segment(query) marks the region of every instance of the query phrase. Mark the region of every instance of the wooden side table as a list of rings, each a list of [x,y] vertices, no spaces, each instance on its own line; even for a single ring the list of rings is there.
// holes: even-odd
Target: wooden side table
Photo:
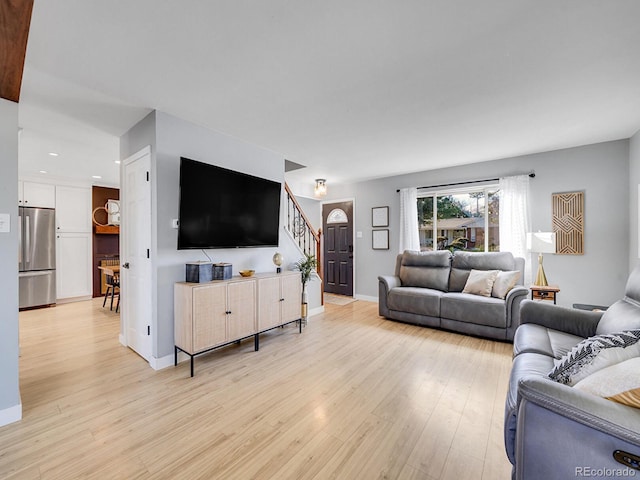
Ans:
[[[531,285],[530,287],[532,300],[553,300],[553,303],[556,304],[556,298],[557,294],[560,290],[559,287],[554,285],[546,286]]]

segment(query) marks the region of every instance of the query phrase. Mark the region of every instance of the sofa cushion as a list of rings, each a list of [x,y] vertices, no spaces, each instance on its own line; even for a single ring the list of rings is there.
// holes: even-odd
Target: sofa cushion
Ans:
[[[435,317],[440,317],[440,300],[443,293],[438,290],[416,287],[406,287],[396,287],[391,289],[388,295],[388,308],[392,310]]]
[[[471,269],[462,293],[466,293],[488,297],[492,295],[491,294],[495,280],[499,272],[498,270],[490,270],[484,271]]]
[[[449,251],[429,251],[423,252],[409,251],[405,251],[402,256],[399,272],[399,276],[403,286],[412,287],[419,287],[435,289],[442,291],[447,291],[449,276],[451,255]]]
[[[504,299],[510,291],[514,288],[521,276],[521,271],[499,271],[499,272],[493,285],[491,296],[497,298]]]
[[[557,359],[561,358],[585,338],[560,331],[547,328],[541,325],[530,323],[519,325],[515,334],[513,352],[515,356],[525,352],[538,353]]]
[[[451,264],[451,271],[448,290],[451,292],[461,292],[464,288],[468,277],[471,270],[495,270],[512,271],[516,269],[516,265],[513,255],[509,252],[486,252],[482,253],[476,252],[457,251],[453,256]]]
[[[598,335],[585,339],[559,360],[554,360],[555,366],[549,374],[550,378],[560,383],[573,385],[597,371],[609,366],[640,355],[640,329],[612,334]]]
[[[577,383],[574,388],[620,403],[640,409],[640,374],[640,357],[635,357],[603,369],[596,372]]]
[[[506,308],[505,301],[494,298],[462,293],[449,292],[442,295],[440,302],[441,318],[443,318],[499,328],[506,328]]]
[[[607,309],[603,314],[597,326],[596,333],[598,335],[623,331],[640,329],[640,306],[634,301],[626,297],[616,302]]]

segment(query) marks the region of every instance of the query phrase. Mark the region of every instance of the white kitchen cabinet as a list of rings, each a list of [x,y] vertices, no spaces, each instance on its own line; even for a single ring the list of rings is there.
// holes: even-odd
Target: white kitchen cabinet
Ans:
[[[56,199],[55,192],[55,186],[51,184],[23,181],[18,181],[19,191],[18,205],[28,207],[55,208]]]
[[[89,187],[55,186],[56,219],[57,232],[91,232],[91,217],[92,213],[91,202],[91,190]]]
[[[56,234],[56,272],[57,300],[78,297],[92,296],[92,280],[91,276],[92,250],[92,245],[91,234],[82,232],[72,233],[60,232]]]

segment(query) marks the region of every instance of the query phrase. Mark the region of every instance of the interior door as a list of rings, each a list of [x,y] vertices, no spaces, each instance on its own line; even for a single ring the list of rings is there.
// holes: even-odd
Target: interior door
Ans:
[[[151,239],[151,202],[150,173],[151,159],[149,146],[123,161],[121,215],[121,298],[122,320],[126,344],[149,362],[152,352],[152,314]]]
[[[324,292],[353,296],[353,201],[323,204],[324,255]]]

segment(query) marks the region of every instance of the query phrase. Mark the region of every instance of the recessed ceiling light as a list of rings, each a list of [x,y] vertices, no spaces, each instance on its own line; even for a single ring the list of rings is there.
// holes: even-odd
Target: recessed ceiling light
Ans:
[[[101,179],[102,177],[98,175],[92,175],[92,178],[97,179]]]
[[[39,173],[44,174],[45,174],[48,172],[44,170],[40,170]]]
[[[122,162],[119,160],[115,160],[116,165],[117,164],[120,164]]]
[[[54,152],[49,152],[49,155],[52,156],[56,157],[60,155],[59,154]]]

